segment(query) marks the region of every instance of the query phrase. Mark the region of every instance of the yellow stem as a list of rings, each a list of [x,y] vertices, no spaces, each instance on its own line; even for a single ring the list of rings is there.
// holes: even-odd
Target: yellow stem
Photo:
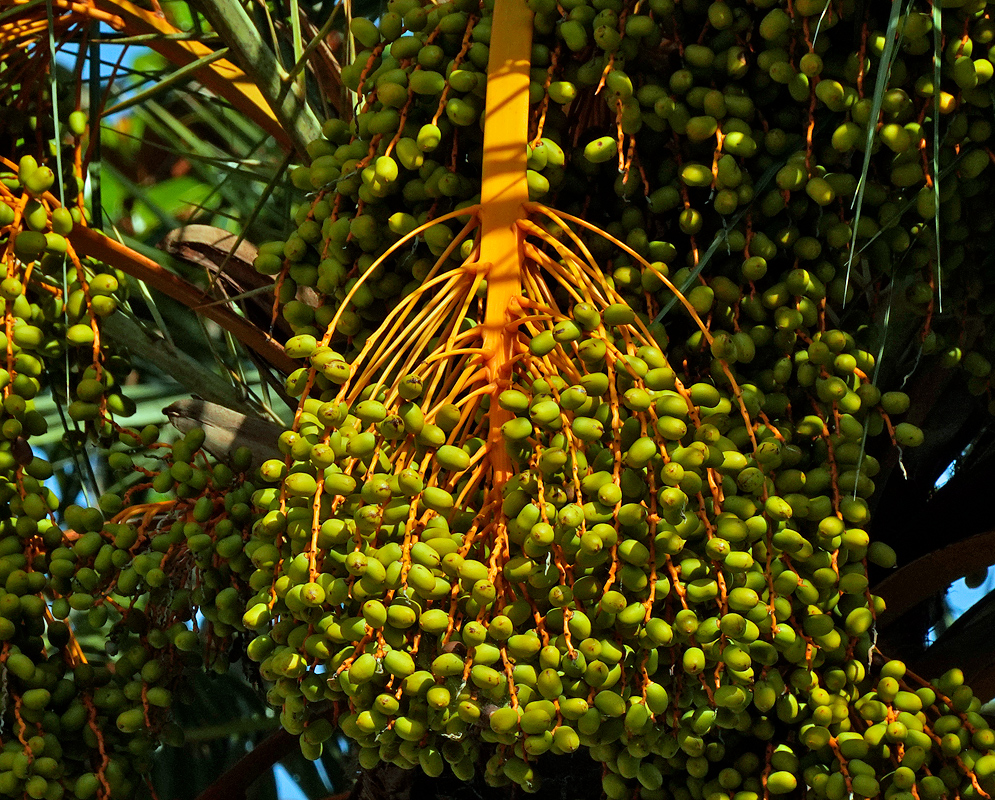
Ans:
[[[432,366],[423,378],[424,385],[423,396],[433,399],[433,411],[428,414],[430,419],[438,411],[438,407],[450,401],[437,399],[444,397],[449,390],[439,388],[444,380],[450,385],[454,382],[448,370],[442,369],[437,366]],[[482,336],[478,326],[469,329],[448,338],[446,347],[453,347],[479,341]]]
[[[586,301],[608,305],[611,301],[606,298],[607,280],[596,264],[587,262],[576,253],[540,226],[529,220],[519,224],[526,233],[534,235],[553,247],[563,261],[563,266],[573,275],[569,284],[583,286],[582,293],[587,295]],[[582,245],[582,241],[572,231],[568,231],[571,238]]]
[[[414,360],[422,356],[440,321],[450,318],[461,299],[456,291],[460,283],[466,283],[466,275],[452,276],[440,293],[440,301],[427,306],[413,319],[408,320],[400,316],[388,333],[388,346],[374,356],[369,356],[365,359],[364,370],[352,383],[348,396],[353,403],[361,392],[369,386],[395,382],[410,371]],[[396,364],[407,354],[406,366],[399,371],[395,370]],[[403,343],[401,347],[396,346],[396,342]],[[380,379],[375,378],[379,371]]]
[[[424,363],[425,353],[428,352],[431,340],[437,336],[440,325],[447,324],[451,326],[456,323],[458,317],[456,312],[461,298],[455,296],[448,300],[444,308],[440,306],[440,310],[427,317],[425,326],[417,330],[403,332],[402,335],[411,335],[413,344],[400,371],[399,376],[415,371],[419,363]],[[437,345],[433,350],[438,353],[441,348]],[[388,368],[393,369],[393,362]]]
[[[428,320],[437,306],[432,304],[427,304],[415,312],[414,308],[423,291],[421,290],[404,298],[400,304],[393,308],[379,328],[376,337],[370,337],[353,363],[353,373],[350,380],[340,391],[340,395],[352,402],[365,387],[366,383],[384,361],[389,358],[398,346],[397,342],[406,340],[400,339],[399,332],[405,327],[414,329],[429,324]],[[435,287],[439,297],[446,298],[453,289],[459,285],[462,277],[456,270],[451,270],[427,283],[423,289]]]
[[[405,235],[392,245],[372,263],[364,274],[360,276],[340,304],[336,314],[328,325],[321,344],[328,345],[342,315],[363,283],[371,277],[379,266],[395,252],[429,228],[435,225],[457,217],[476,214],[476,206],[464,209],[447,213],[422,224]],[[425,292],[454,248],[451,244],[423,281],[419,290],[406,298],[406,303],[411,303],[415,296]],[[475,224],[472,217],[461,233],[453,241],[457,245]]]
[[[437,325],[420,331],[416,346],[411,348],[403,367],[399,373],[401,375],[417,371],[422,372],[429,362],[424,355],[432,338],[436,338],[432,358],[444,358],[453,348],[452,342],[459,336],[459,329],[475,297],[475,292],[482,278],[479,272],[472,272],[466,282],[470,287],[462,291],[462,298],[458,310],[454,299],[446,313],[445,322],[441,327]],[[424,402],[428,402],[432,394],[429,386],[423,394]],[[463,279],[468,278],[467,274],[463,272]],[[427,376],[423,374],[423,379]]]
[[[458,315],[452,322],[449,330],[445,336],[443,348],[449,350],[456,347],[455,341],[460,335],[462,321],[470,315],[470,308],[477,296],[478,291],[485,278],[481,272],[477,271],[474,274],[471,286],[464,299],[463,305]],[[477,257],[470,256],[475,262]]]
[[[573,277],[558,263],[530,242],[525,242],[525,252],[532,261],[559,277],[561,285],[570,295],[576,304],[586,302],[586,298],[576,291],[573,284]]]
[[[512,336],[507,335],[504,328],[514,298],[520,294],[522,258],[517,222],[523,215],[523,205],[528,202],[528,189],[526,180],[531,46],[532,40],[532,13],[524,0],[495,0],[489,55],[480,213],[481,229],[480,264],[487,272],[488,285],[484,325],[484,346],[493,354],[488,360],[488,370],[493,389],[488,446],[493,467],[494,487],[499,490],[512,473],[512,463],[505,450],[501,427],[512,415],[497,404],[497,396],[507,378],[506,367],[511,358]]]
[[[530,203],[526,210],[530,212],[541,213],[550,219],[575,245],[577,252],[569,251],[569,259],[583,269],[588,270],[595,282],[602,286],[606,283],[597,261],[584,242],[558,214],[562,213],[540,204]],[[581,254],[586,263],[577,257],[577,253]],[[601,229],[596,229],[599,233]]]

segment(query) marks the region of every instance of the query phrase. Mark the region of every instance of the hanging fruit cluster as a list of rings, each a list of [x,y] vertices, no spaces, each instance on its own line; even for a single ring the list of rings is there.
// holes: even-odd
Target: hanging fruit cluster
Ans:
[[[853,320],[863,324],[890,303],[920,316],[924,354],[941,353],[944,366],[963,361],[975,392],[986,393],[988,337],[963,321],[983,321],[988,308],[981,267],[993,218],[983,203],[969,225],[961,216],[962,202],[986,191],[988,166],[992,23],[979,2],[950,8],[934,20],[930,9],[874,9],[866,19],[856,3],[680,3],[664,0],[636,10],[611,3],[565,7],[533,2],[535,26],[530,69],[529,187],[531,196],[599,224],[654,266],[647,272],[634,257],[600,238],[590,242],[629,302],[653,316],[673,299],[656,274],[671,271],[681,288],[703,264],[706,283],[718,282],[731,307],[743,296],[748,324],[793,329],[781,308],[799,297],[807,331],[823,297]],[[469,2],[431,6],[397,2],[376,25],[362,18],[352,24],[360,52],[342,74],[346,85],[360,92],[361,104],[351,126],[338,119],[325,123],[325,139],[311,144],[312,165],[295,169],[292,179],[316,198],[297,210],[297,232],[286,242],[266,245],[256,268],[317,289],[331,300],[315,309],[295,300],[281,308],[291,323],[320,337],[340,300],[383,250],[421,223],[479,200],[484,94],[491,28],[488,15]],[[431,227],[416,245],[375,268],[340,319],[341,333],[360,345],[397,299],[415,288],[454,234],[451,223]],[[697,301],[709,305],[706,286]]]
[[[5,510],[0,523],[0,796],[42,798],[128,798],[143,795],[153,752],[160,741],[179,744],[183,735],[168,716],[183,671],[211,666],[225,672],[244,610],[245,582],[237,576],[252,567],[241,551],[251,516],[252,483],[246,480],[252,454],[242,447],[231,466],[209,463],[203,451],[204,431],[197,429],[170,445],[161,443],[156,425],[135,431],[115,421],[133,414],[136,406],[121,387],[131,370],[129,359],[101,340],[101,320],[115,313],[128,296],[124,273],[79,257],[70,240],[76,226],[85,225],[79,166],[86,125],[84,115],[77,111],[67,119],[71,140],[62,148],[63,175],[27,154],[16,164],[5,160],[0,178],[0,247],[4,274],[0,287],[3,327],[0,331],[0,498]],[[95,445],[106,458],[110,476],[127,488],[91,499],[92,507],[64,506],[49,484],[54,467],[32,446],[49,428],[35,401],[50,392],[62,412],[66,446],[75,456],[75,469],[85,475]],[[52,121],[35,119],[39,137]],[[104,649],[95,653],[84,644],[97,640]],[[151,489],[160,496],[154,503],[142,500]]]
[[[128,298],[121,273],[79,259],[66,237],[84,221],[78,180],[83,124],[75,119],[61,194],[54,171],[29,157],[6,165],[0,191],[5,356],[0,489],[9,513],[0,524],[1,795],[45,798],[137,795],[156,738],[176,740],[166,712],[183,670],[208,662],[223,670],[236,633],[251,632],[246,653],[269,683],[268,699],[312,759],[338,729],[357,742],[364,767],[384,762],[538,790],[542,761],[581,750],[602,764],[607,797],[751,800],[771,795],[925,799],[990,797],[995,787],[995,738],[957,670],[930,684],[874,652],[874,622],[883,605],[868,589],[868,562],[891,567],[895,554],[870,538],[870,499],[887,450],[921,444],[922,431],[902,420],[910,398],[877,380],[892,308],[914,320],[924,368],[963,364],[971,391],[985,396],[991,369],[987,259],[992,248],[989,164],[993,22],[986,2],[860,4],[851,0],[513,3],[391,1],[377,24],[355,18],[351,32],[361,49],[342,77],[360,101],[353,121],[329,120],[291,180],[307,193],[289,240],[263,245],[255,267],[279,282],[276,311],[295,328],[286,353],[303,364],[286,382],[300,406],[275,458],[255,472],[244,449],[226,466],[206,459],[200,430],[166,447],[155,429],[127,430],[113,421],[134,407],[119,387],[129,364],[100,341],[100,320]],[[56,517],[50,467],[29,445],[44,429],[33,398],[50,388],[118,474],[138,477],[129,490]],[[86,659],[79,630],[108,639],[107,658]]]
[[[918,315],[923,354],[971,339],[971,391],[987,392],[987,341],[965,322],[986,314],[982,274],[993,219],[986,208],[968,222],[954,197],[988,190],[991,21],[983,1],[941,9],[831,2],[530,3],[532,36],[494,17],[501,5],[393,1],[377,24],[355,19],[351,30],[362,49],[342,75],[360,101],[353,124],[331,119],[292,180],[314,198],[297,210],[295,236],[264,247],[256,268],[281,280],[287,298],[302,284],[316,288],[323,304],[285,303],[281,311],[297,332],[287,352],[309,360],[286,384],[301,400],[295,425],[280,441],[287,458],[266,463],[253,502],[263,515],[246,550],[257,569],[245,624],[259,633],[249,649],[306,753],[316,756],[331,726],[307,710],[318,699],[349,702],[337,725],[361,745],[360,763],[412,766],[537,789],[537,758],[583,749],[603,764],[607,797],[752,797],[813,792],[820,798],[987,796],[995,786],[995,739],[957,672],[931,686],[891,661],[867,671],[880,600],[868,592],[867,561],[892,567],[895,555],[867,535],[879,452],[922,443],[922,431],[903,421],[909,397],[874,384],[892,304]],[[514,292],[495,286],[487,218],[502,199],[485,176],[496,162],[523,173]],[[489,146],[487,136],[509,124],[494,89],[497,75],[518,70],[528,108],[517,151]]]

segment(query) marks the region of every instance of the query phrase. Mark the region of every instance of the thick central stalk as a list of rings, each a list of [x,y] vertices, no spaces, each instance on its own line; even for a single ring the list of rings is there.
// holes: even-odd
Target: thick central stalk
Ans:
[[[481,266],[487,270],[487,291],[484,329],[484,346],[490,353],[487,364],[489,378],[494,388],[489,414],[490,429],[489,446],[495,487],[501,487],[512,472],[512,465],[504,446],[501,427],[512,415],[498,406],[497,396],[508,380],[514,335],[507,328],[512,301],[521,291],[522,254],[520,236],[515,223],[523,216],[523,204],[529,200],[526,180],[532,14],[524,0],[495,0],[491,31],[486,100],[481,196]]]

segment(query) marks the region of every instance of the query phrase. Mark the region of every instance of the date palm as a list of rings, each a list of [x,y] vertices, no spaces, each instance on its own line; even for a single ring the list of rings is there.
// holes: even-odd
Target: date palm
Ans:
[[[67,574],[47,589],[7,582],[47,620],[46,638],[73,670],[130,655],[144,679],[148,648],[166,648],[176,668],[197,675],[203,641],[190,628],[210,630],[204,655],[240,694],[213,735],[231,743],[273,727],[250,690],[266,680],[301,678],[251,650],[271,646],[269,611],[316,622],[275,597],[262,607],[246,553],[263,547],[264,522],[250,527],[248,510],[284,515],[288,498],[320,496],[329,474],[286,467],[323,458],[301,442],[317,419],[336,429],[334,402],[357,411],[360,429],[421,487],[408,524],[448,515],[463,557],[484,567],[474,580],[437,570],[422,541],[397,549],[402,582],[427,573],[424,601],[452,577],[452,604],[442,618],[438,655],[459,659],[463,683],[523,685],[503,644],[494,668],[479,669],[471,618],[564,636],[571,666],[577,659],[568,633],[592,642],[588,617],[638,611],[631,624],[666,645],[679,612],[713,600],[708,579],[684,578],[677,553],[700,534],[683,529],[667,558],[641,555],[621,516],[622,542],[589,537],[583,547],[611,552],[603,573],[563,539],[542,543],[545,508],[517,497],[560,480],[565,501],[593,494],[585,479],[609,475],[601,506],[641,505],[655,527],[701,518],[706,540],[689,546],[696,558],[725,559],[717,507],[765,469],[772,481],[740,516],[784,523],[825,499],[828,517],[860,530],[872,514],[871,592],[836,622],[847,637],[871,644],[868,667],[902,678],[877,650],[931,676],[962,664],[978,700],[995,695],[986,599],[946,630],[942,595],[951,583],[993,563],[984,497],[990,412],[974,398],[987,392],[986,209],[968,216],[958,195],[989,197],[981,86],[991,65],[979,52],[989,24],[985,3],[950,10],[822,4],[653,3],[577,13],[545,3],[455,7],[435,21],[448,49],[416,41],[399,92],[375,80],[401,27],[428,24],[393,8],[272,6],[220,2],[147,8],[102,0],[92,3],[6,4],[0,14],[0,91],[11,111],[0,132],[7,170],[4,192],[8,364],[9,396],[39,393],[30,437],[7,426],[12,517],[44,519],[25,498],[42,497],[63,530],[45,546],[83,560],[126,551],[134,561]],[[315,719],[335,720],[361,746],[356,796],[465,795],[449,773],[433,779],[388,765],[355,721],[363,707],[345,681],[381,660],[400,682],[408,668],[388,660],[420,640],[390,638],[351,588],[340,613],[365,624],[350,655],[310,653],[338,682],[308,717],[278,692],[267,697],[313,759],[323,749],[306,734]],[[617,752],[599,744],[598,756],[531,761],[504,749],[489,778],[580,796],[604,790],[624,797]],[[297,740],[279,732],[224,774],[218,746],[200,765],[207,796],[241,793]],[[119,776],[98,731],[102,707],[85,692],[79,706],[100,755],[73,791],[138,792],[137,777]],[[146,690],[114,710],[121,733],[176,735]],[[643,660],[621,693],[591,689],[589,701],[612,719],[657,691]],[[322,553],[343,546],[320,523],[352,520],[353,510],[316,508],[302,575],[316,587]],[[569,595],[537,595],[509,571],[543,557]],[[684,660],[669,688],[676,695],[699,692],[693,631],[669,652]],[[722,615],[753,602],[732,571],[712,581]],[[790,625],[820,647],[800,615],[831,616],[811,581],[812,599],[788,601]],[[819,40],[842,43],[840,16],[858,32],[858,54],[834,64]],[[736,455],[707,464],[706,482],[692,480],[692,439]],[[570,387],[592,394],[605,373],[605,419],[574,409]],[[224,499],[260,466],[277,494]],[[788,768],[767,754],[763,791],[788,794]],[[349,463],[333,458],[336,486],[355,485],[364,453],[356,443]],[[781,526],[789,570],[808,557],[796,528]],[[753,675],[727,686],[718,669],[700,692],[761,690]],[[762,63],[753,96],[713,88],[749,72]],[[471,698],[499,738],[504,700]],[[38,675],[5,646],[5,664],[31,692]],[[648,498],[622,480],[659,457],[673,468],[643,472]],[[149,583],[142,591],[116,592],[123,567]],[[155,54],[129,66],[114,48],[146,46]],[[766,266],[789,247],[794,261],[777,282]],[[867,561],[845,571],[824,542],[828,570],[863,578]],[[152,764],[149,742],[133,746],[138,777]],[[142,428],[166,412],[182,436]],[[513,540],[527,505],[535,541]],[[786,564],[765,570],[772,615],[776,581]],[[161,755],[156,781],[185,768]],[[156,565],[143,548],[160,536],[165,557]],[[668,393],[687,408],[653,403],[646,391]],[[539,455],[574,465],[563,479]],[[24,477],[60,483],[51,498]],[[18,315],[16,297],[30,297],[39,311]],[[226,467],[199,469],[201,448]],[[597,577],[595,595],[583,597],[585,570]],[[496,792],[483,781],[481,757],[472,791]],[[424,411],[438,443],[411,419]],[[341,265],[324,259],[335,246],[349,253]],[[51,469],[33,461],[29,443],[44,452]],[[99,505],[109,529],[81,509]],[[301,556],[285,540],[280,564]],[[422,725],[414,711],[391,726]],[[852,784],[834,735],[833,755]],[[23,428],[17,400],[5,412]],[[644,566],[654,588],[635,587]],[[436,156],[436,177],[418,170]]]

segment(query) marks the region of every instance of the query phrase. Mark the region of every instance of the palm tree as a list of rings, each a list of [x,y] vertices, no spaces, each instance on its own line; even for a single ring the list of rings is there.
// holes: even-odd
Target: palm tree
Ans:
[[[946,593],[962,577],[983,588],[993,552],[984,496],[990,450],[989,211],[991,18],[987,3],[737,2],[545,2],[244,5],[238,3],[0,2],[0,157],[6,360],[4,387],[0,632],[4,688],[0,792],[37,796],[276,796],[272,766],[280,760],[307,797],[349,792],[357,799],[542,792],[569,797],[788,795],[989,796],[995,767],[984,704],[995,696],[989,595],[953,620]]]

